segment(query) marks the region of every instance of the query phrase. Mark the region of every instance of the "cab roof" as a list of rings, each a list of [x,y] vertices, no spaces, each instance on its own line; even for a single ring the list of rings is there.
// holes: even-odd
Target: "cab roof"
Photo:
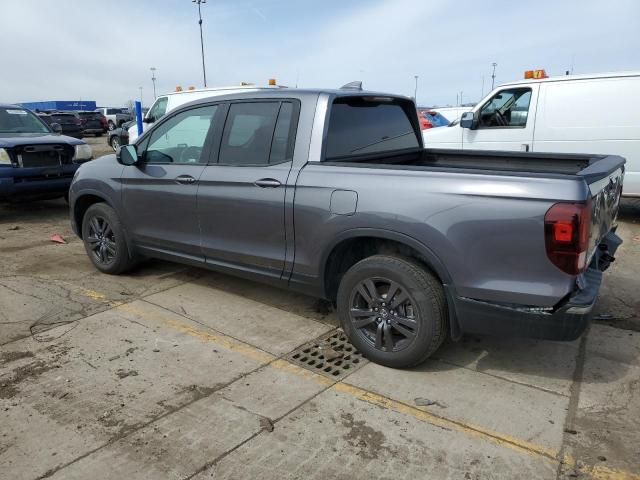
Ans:
[[[583,80],[605,78],[640,77],[640,71],[631,71],[627,72],[608,72],[593,74],[570,75],[550,77],[538,79],[523,79],[516,81],[500,84],[500,86],[519,85],[523,84],[540,83],[577,80]]]

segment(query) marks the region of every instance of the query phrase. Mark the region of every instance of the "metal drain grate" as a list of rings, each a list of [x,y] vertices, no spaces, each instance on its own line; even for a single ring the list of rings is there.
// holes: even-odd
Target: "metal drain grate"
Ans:
[[[291,362],[332,379],[339,380],[345,377],[349,374],[368,362],[349,342],[345,334],[339,330],[333,330],[302,346],[290,353],[286,358]]]

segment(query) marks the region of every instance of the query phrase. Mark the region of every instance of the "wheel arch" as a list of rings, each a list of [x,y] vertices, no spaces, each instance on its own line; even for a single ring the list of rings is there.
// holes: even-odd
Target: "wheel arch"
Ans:
[[[461,333],[454,305],[455,290],[452,284],[452,279],[446,267],[436,254],[428,246],[412,237],[395,231],[368,228],[351,230],[344,232],[335,239],[324,252],[319,271],[321,277],[320,284],[325,297],[335,302],[337,291],[341,278],[351,266],[363,259],[376,254],[387,253],[413,258],[436,276],[442,284],[446,300],[449,319],[450,336],[455,340],[461,338]]]
[[[104,203],[113,209],[117,212],[116,208],[108,198],[100,192],[89,190],[76,195],[72,209],[72,219],[74,229],[81,240],[82,238],[82,225],[84,217],[88,209],[93,205],[99,203]],[[125,227],[125,236],[128,254],[131,258],[133,255],[133,246],[129,235]]]

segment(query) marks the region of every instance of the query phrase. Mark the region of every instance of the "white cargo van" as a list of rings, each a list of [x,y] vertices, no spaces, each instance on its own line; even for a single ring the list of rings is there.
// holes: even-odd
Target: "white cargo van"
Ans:
[[[266,86],[246,85],[239,86],[220,87],[186,90],[179,90],[158,96],[145,116],[143,120],[143,132],[149,128],[166,113],[182,105],[195,100],[210,97],[249,91],[256,91],[264,89],[283,88],[273,85]],[[134,143],[138,136],[137,124],[135,124],[128,128],[129,139],[129,143]]]
[[[520,81],[502,85],[496,88],[469,112],[463,114],[460,120],[449,127],[423,130],[425,147],[430,148],[482,149],[545,152],[615,154],[627,158],[623,195],[629,197],[640,197],[640,72],[630,72],[558,77]]]

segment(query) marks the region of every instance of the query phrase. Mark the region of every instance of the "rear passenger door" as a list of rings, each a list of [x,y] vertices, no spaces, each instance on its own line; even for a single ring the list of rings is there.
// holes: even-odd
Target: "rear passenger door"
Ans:
[[[249,273],[280,279],[284,266],[286,245],[285,228],[285,194],[292,162],[296,127],[299,111],[299,102],[292,100],[276,101],[272,100],[264,101],[254,100],[230,103],[218,152],[200,177],[198,193],[198,215],[201,229],[203,254],[207,263]]]

